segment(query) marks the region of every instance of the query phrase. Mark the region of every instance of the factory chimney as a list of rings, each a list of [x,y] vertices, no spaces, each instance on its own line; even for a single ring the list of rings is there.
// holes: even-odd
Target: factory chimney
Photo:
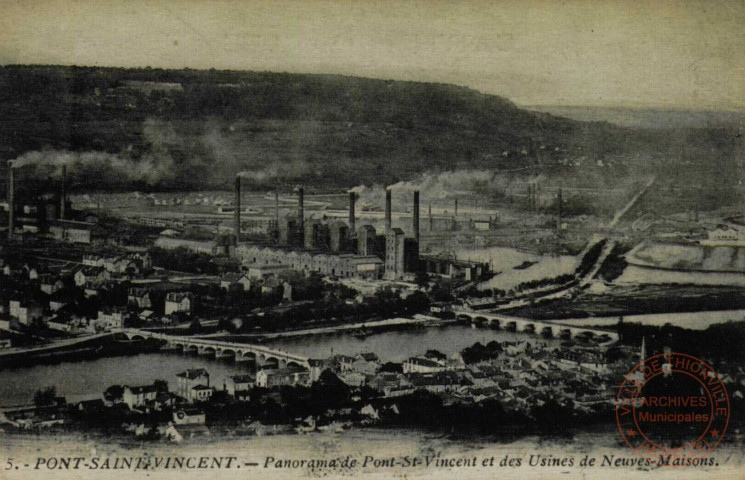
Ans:
[[[279,228],[279,191],[275,189],[274,199],[275,201],[274,218],[276,228]]]
[[[558,197],[558,224],[557,226],[560,230],[561,228],[563,213],[563,193],[561,188],[559,188]]]
[[[67,179],[67,172],[66,165],[63,165],[62,168],[61,193],[60,201],[59,218],[62,219],[66,219],[67,214],[66,210],[67,196],[67,191],[66,187]]]
[[[351,235],[356,231],[355,226],[355,208],[356,196],[355,192],[349,191],[349,230]]]
[[[391,209],[392,199],[391,195],[393,195],[389,189],[386,189],[385,217],[385,230],[386,234],[391,230],[392,226],[392,213]]]
[[[413,234],[416,241],[419,242],[420,238],[420,229],[419,222],[420,218],[419,209],[419,191],[415,189],[414,193],[412,223]]]
[[[234,203],[235,207],[234,218],[234,245],[237,246],[239,242],[240,238],[241,222],[241,180],[240,176],[236,176],[235,181],[235,198]]]
[[[297,217],[298,215],[297,223],[299,234],[299,245],[303,246],[304,242],[304,191],[303,187],[298,187],[298,210]]]
[[[7,199],[9,216],[8,217],[8,240],[12,240],[15,225],[14,198],[14,174],[13,165],[12,161],[8,161],[7,165],[8,167],[8,182]]]
[[[454,205],[455,212],[454,214],[457,218],[458,212],[458,201],[459,200],[455,199],[455,207]]]
[[[428,206],[429,227],[429,232],[433,231],[433,224],[432,211],[431,202]]]

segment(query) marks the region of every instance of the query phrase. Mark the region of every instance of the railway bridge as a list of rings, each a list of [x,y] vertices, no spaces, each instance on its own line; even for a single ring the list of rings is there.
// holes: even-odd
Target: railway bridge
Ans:
[[[296,366],[310,368],[309,357],[258,345],[246,344],[216,340],[203,339],[185,336],[176,336],[135,329],[125,329],[121,332],[131,340],[151,338],[165,341],[167,346],[180,350],[186,353],[196,353],[200,355],[213,355],[217,358],[233,358],[237,361],[254,361],[258,367],[273,365],[277,367]]]

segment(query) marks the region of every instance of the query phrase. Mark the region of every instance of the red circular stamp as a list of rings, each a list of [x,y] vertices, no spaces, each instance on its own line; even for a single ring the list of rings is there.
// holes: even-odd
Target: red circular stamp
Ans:
[[[616,401],[616,421],[622,437],[630,448],[651,463],[664,466],[686,466],[696,465],[714,460],[707,458],[719,444],[727,429],[730,416],[730,401],[724,385],[712,367],[702,360],[690,355],[671,352],[652,356],[643,360],[628,373],[619,389]]]

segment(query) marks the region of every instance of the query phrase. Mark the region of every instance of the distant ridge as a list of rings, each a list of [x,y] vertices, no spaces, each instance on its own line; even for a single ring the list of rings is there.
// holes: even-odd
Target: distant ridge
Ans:
[[[729,110],[692,110],[680,109],[605,107],[532,105],[522,107],[531,111],[542,112],[586,122],[606,122],[625,127],[652,129],[711,128],[724,128],[741,126],[745,125],[745,111]]]
[[[0,160],[20,158],[55,165],[78,152],[87,152],[80,164],[92,169],[77,174],[76,183],[89,187],[161,189],[227,187],[237,171],[255,172],[256,181],[305,183],[323,187],[347,187],[363,183],[387,184],[412,178],[424,172],[473,169],[553,175],[561,162],[583,161],[584,175],[624,175],[624,171],[592,170],[598,162],[647,166],[649,151],[659,156],[673,150],[678,157],[678,142],[692,145],[684,152],[696,159],[700,149],[711,154],[710,144],[721,150],[720,140],[705,135],[672,137],[654,130],[630,129],[604,123],[589,123],[519,108],[509,100],[455,85],[379,80],[341,76],[238,71],[135,69],[50,66],[7,66],[0,68]],[[112,162],[127,166],[127,175],[107,175],[106,165]]]

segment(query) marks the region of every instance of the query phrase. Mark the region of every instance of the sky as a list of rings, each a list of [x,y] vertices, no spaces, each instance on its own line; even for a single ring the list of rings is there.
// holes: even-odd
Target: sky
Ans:
[[[745,1],[617,0],[574,1],[544,0],[468,1],[316,0],[232,0],[0,0],[0,64],[47,64],[284,71],[302,73],[330,73],[388,79],[453,83],[509,98],[519,105],[572,105],[736,110],[745,109]]]

